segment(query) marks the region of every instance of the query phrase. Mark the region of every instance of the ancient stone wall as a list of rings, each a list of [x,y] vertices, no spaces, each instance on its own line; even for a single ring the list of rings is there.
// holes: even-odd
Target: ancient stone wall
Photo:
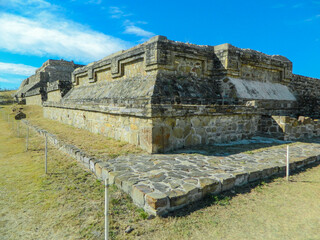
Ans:
[[[44,103],[46,117],[54,119],[117,139],[123,140],[137,145],[150,152],[164,152],[179,148],[211,143],[232,141],[250,137],[257,133],[262,132],[262,126],[258,132],[259,122],[264,126],[268,124],[262,116],[280,115],[295,116],[299,108],[297,102],[297,94],[292,92],[292,64],[287,58],[277,55],[269,55],[249,49],[241,49],[228,44],[224,44],[217,46],[202,46],[171,41],[162,36],[156,36],[148,41],[128,50],[119,52],[83,67],[76,69],[72,74],[73,87],[58,103],[50,100]],[[136,122],[140,123],[134,128]],[[269,127],[266,131],[270,133]]]
[[[151,152],[152,150],[151,138],[152,126],[152,121],[153,120],[139,117],[115,115],[100,113],[98,112],[68,109],[52,107],[44,107],[44,117],[55,120],[80,128],[85,129],[91,132],[101,134],[111,138],[127,142],[139,146],[146,151]]]
[[[53,91],[51,91],[47,93],[47,101],[59,102],[60,101],[62,97],[61,98],[61,93],[59,89]]]
[[[241,114],[237,115],[229,115],[197,116],[183,117],[161,118],[155,118],[152,123],[153,125],[152,133],[153,139],[153,152],[165,152],[176,149],[200,145],[204,145],[234,141],[250,138],[257,132],[258,121],[260,117],[259,115],[252,115]]]
[[[264,82],[281,83],[285,83],[290,81],[292,77],[292,64],[290,60],[283,56],[277,55],[269,55],[250,49],[244,49],[238,48],[229,44],[223,44],[214,47],[214,51],[221,64],[220,71],[225,72],[227,76],[235,78]]]
[[[26,101],[26,105],[37,105],[41,106],[43,101],[42,100],[41,96],[39,93],[38,95],[34,95],[25,97]]]
[[[294,74],[292,80],[289,85],[288,85],[292,92],[296,95],[298,102],[299,106],[299,110],[296,115],[301,115],[308,116],[314,118],[320,118],[320,97],[319,93],[320,85],[320,79],[312,78]]]
[[[319,137],[320,135],[320,122],[318,119],[314,119],[307,117],[301,117],[297,118],[286,116],[262,116],[262,117],[259,123],[259,130],[263,136],[269,136],[280,139],[287,140],[308,139],[306,138]]]

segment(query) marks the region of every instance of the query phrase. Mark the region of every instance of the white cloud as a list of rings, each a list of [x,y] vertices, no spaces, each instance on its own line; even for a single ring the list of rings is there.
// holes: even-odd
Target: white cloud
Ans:
[[[128,26],[126,26],[126,28],[124,32],[124,33],[129,34],[133,34],[137,36],[149,38],[155,35],[154,33],[147,31],[139,27],[132,25]]]
[[[35,18],[28,18],[10,14],[0,14],[0,50],[5,50],[14,53],[42,56],[52,56],[71,60],[80,61],[85,63],[98,60],[116,51],[129,47],[129,44],[120,39],[94,31],[87,27],[64,19],[57,20],[55,16],[47,13],[43,13]]]
[[[0,82],[5,83],[11,83],[13,82],[6,79],[0,77]]]
[[[36,72],[34,71],[38,68],[31,66],[22,64],[18,64],[10,63],[0,62],[0,73],[3,74],[3,73],[7,74],[22,75],[27,76],[32,75]],[[5,80],[3,79],[2,79],[3,81]]]
[[[130,16],[133,14],[129,13],[126,13],[118,7],[114,6],[110,7],[109,8],[109,13],[111,14],[111,18],[114,18],[118,19]]]
[[[21,13],[28,14],[29,12],[29,10],[36,11],[42,10],[45,9],[50,9],[50,11],[54,10],[58,7],[44,0],[0,0],[0,6],[2,6],[6,8],[10,8],[15,10],[16,11],[21,11]]]
[[[88,3],[91,4],[95,4],[100,5],[102,2],[102,0],[89,0]]]

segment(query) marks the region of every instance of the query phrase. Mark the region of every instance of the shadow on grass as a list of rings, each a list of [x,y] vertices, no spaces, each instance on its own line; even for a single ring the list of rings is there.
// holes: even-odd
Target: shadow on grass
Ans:
[[[168,213],[165,217],[183,217],[187,216],[196,211],[215,205],[226,206],[230,204],[230,200],[235,197],[239,195],[250,193],[254,189],[260,188],[262,190],[268,183],[272,183],[276,179],[280,177],[284,177],[286,175],[283,173],[279,173],[269,178],[260,180],[247,184],[243,186],[235,187],[227,191],[221,193],[217,195],[210,194],[200,200],[190,204],[184,207]],[[313,163],[309,164],[299,169],[290,172],[290,176],[299,174],[307,169],[311,169],[320,165],[320,161]],[[298,181],[289,179],[289,183],[317,183],[319,182],[307,181]]]

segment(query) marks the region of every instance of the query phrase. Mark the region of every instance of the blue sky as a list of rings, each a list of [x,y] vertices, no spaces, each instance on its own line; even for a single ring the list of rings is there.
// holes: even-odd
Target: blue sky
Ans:
[[[207,45],[216,45],[224,43],[229,43],[241,48],[249,48],[269,54],[279,54],[288,57],[293,63],[293,73],[320,78],[320,0],[272,0],[268,1],[250,0],[242,1],[231,0],[227,1],[209,0],[196,1],[164,0],[159,1],[135,0],[65,0],[61,1],[37,0],[0,0],[0,88],[17,88],[22,80],[33,74],[36,68],[40,67],[47,59],[59,59],[72,60],[77,63],[86,64],[100,59],[114,52],[131,47],[144,41],[155,35],[163,35],[172,40]]]

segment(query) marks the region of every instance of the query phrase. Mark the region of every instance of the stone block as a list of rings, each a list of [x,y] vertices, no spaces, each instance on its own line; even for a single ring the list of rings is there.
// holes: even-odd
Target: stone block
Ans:
[[[143,207],[145,204],[145,195],[148,193],[152,193],[154,190],[149,187],[150,186],[144,185],[135,185],[133,186],[132,187],[132,191],[131,196],[133,200],[133,202],[137,204],[138,206]]]
[[[257,171],[253,171],[249,172],[248,181],[249,182],[253,182],[258,180],[261,179],[262,175],[261,170],[255,170]]]
[[[246,173],[242,172],[244,173],[233,173],[233,174],[235,177],[235,186],[240,186],[244,185],[248,183],[249,175],[250,174]]]
[[[145,200],[148,205],[155,210],[156,210],[159,208],[161,208],[169,206],[169,200],[167,195],[163,193],[157,192],[154,192],[150,193],[146,193],[145,196]]]
[[[221,183],[217,179],[205,178],[200,178],[199,181],[200,188],[202,193],[202,196],[205,196],[209,194],[216,194],[220,192],[221,190]]]
[[[171,190],[168,194],[168,196],[170,200],[170,207],[175,207],[180,206],[180,207],[188,203],[188,198],[187,193],[177,189],[173,189],[175,190]]]

